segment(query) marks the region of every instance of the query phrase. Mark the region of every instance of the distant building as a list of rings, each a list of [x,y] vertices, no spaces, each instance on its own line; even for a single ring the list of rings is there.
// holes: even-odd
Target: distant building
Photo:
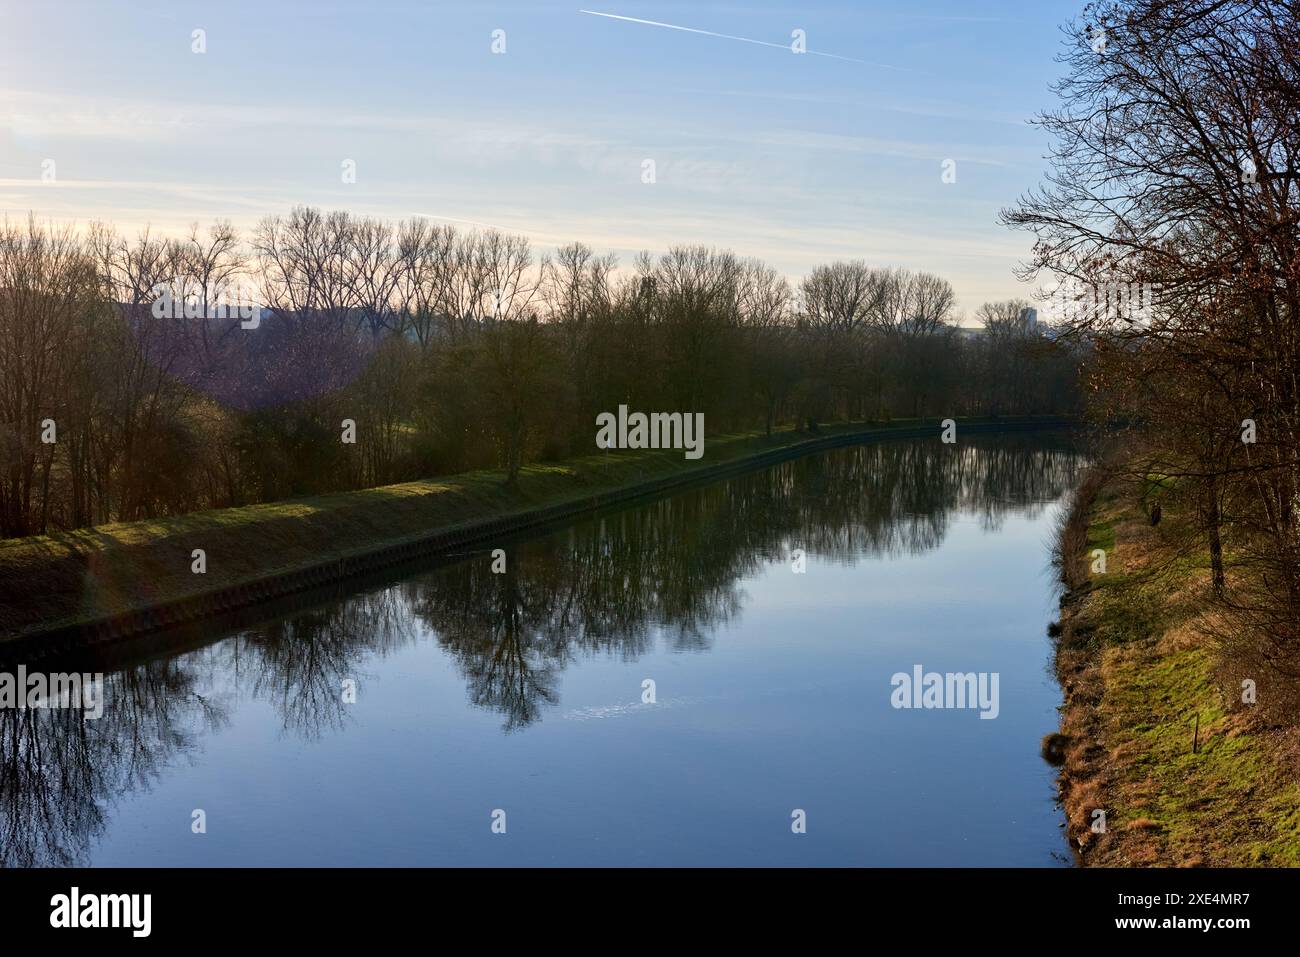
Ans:
[[[1019,314],[1020,322],[1024,331],[1031,333],[1037,332],[1038,328],[1037,309],[1032,307],[1022,308]]]

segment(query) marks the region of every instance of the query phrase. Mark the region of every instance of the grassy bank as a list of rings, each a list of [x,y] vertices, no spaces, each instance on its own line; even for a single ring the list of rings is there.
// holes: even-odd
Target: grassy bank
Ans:
[[[807,443],[817,437],[787,429],[766,437],[760,432],[710,437],[704,459],[689,462],[679,450],[614,451],[524,469],[515,487],[506,487],[500,471],[484,471],[351,492],[190,514],[149,521],[114,524],[59,534],[0,541],[0,639],[77,629],[133,612],[238,588],[332,561],[348,559],[424,539],[438,531],[504,521],[540,508],[587,500],[672,476],[748,459]],[[916,430],[917,420],[896,420],[888,425],[845,424],[823,428],[820,438],[851,434]],[[206,574],[196,574],[191,570],[193,549],[205,551]]]
[[[1220,680],[1220,650],[1209,635],[1209,556],[1186,548],[1186,519],[1162,497],[1164,514],[1153,527],[1149,509],[1161,491],[1158,477],[1135,478],[1111,469],[1086,481],[1061,534],[1058,558],[1066,586],[1055,664],[1066,697],[1059,738],[1050,744],[1064,756],[1060,785],[1071,841],[1086,866],[1300,866],[1300,811],[1295,782],[1297,736],[1293,729],[1272,728],[1242,700],[1241,689]],[[1096,809],[1105,810],[1105,833],[1093,831]],[[1093,570],[1095,550],[1105,551],[1105,572]]]

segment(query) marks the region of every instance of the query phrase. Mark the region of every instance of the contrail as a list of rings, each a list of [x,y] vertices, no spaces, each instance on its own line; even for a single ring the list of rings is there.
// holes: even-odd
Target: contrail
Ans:
[[[791,49],[789,44],[777,43],[738,36],[650,20],[580,9],[579,13],[669,29],[782,49],[787,51]],[[806,54],[898,70],[908,70],[905,68],[868,61],[852,57],[810,50],[805,50]]]

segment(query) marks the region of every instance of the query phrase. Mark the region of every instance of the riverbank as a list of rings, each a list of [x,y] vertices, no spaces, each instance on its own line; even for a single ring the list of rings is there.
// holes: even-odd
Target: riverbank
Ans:
[[[937,421],[897,420],[887,425],[853,423],[824,427],[818,435],[781,429],[768,436],[758,432],[710,438],[704,460],[690,461],[678,450],[611,451],[581,458],[525,467],[515,487],[506,487],[501,471],[484,471],[344,493],[128,523],[0,542],[0,641],[44,644],[114,640],[204,617],[418,557],[451,554],[596,509],[840,445],[891,438],[939,437]],[[958,420],[958,434],[1058,427],[1069,423],[1059,419]],[[203,550],[204,573],[194,572],[195,550]]]
[[[1096,469],[1082,484],[1059,536],[1057,558],[1065,587],[1054,664],[1065,695],[1059,736],[1044,743],[1062,762],[1059,784],[1071,844],[1084,866],[1300,866],[1300,809],[1295,798],[1295,770],[1300,739],[1295,729],[1272,727],[1250,707],[1222,668],[1218,646],[1207,631],[1211,620],[1209,555],[1186,548],[1187,518],[1161,494],[1159,479],[1132,477],[1114,464]],[[1152,525],[1149,510],[1159,496],[1163,510],[1159,524]]]

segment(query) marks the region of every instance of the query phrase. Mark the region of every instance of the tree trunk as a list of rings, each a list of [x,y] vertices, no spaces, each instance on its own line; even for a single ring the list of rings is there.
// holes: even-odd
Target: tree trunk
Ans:
[[[1217,483],[1212,482],[1208,491],[1207,524],[1209,539],[1209,550],[1212,573],[1212,584],[1215,594],[1221,596],[1225,585],[1225,579],[1221,533],[1221,512],[1218,499]]]

